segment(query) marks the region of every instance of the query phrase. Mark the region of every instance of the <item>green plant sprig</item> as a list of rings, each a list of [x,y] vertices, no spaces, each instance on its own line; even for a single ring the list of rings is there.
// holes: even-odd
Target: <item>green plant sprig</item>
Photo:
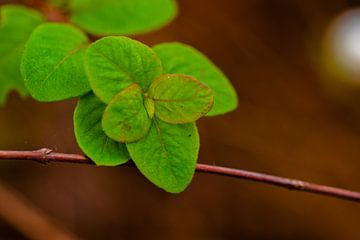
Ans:
[[[178,43],[161,44],[151,48],[144,44],[126,37],[105,37],[90,44],[80,30],[66,24],[48,23],[39,26],[30,37],[25,47],[21,67],[26,86],[32,96],[39,101],[58,101],[77,96],[81,97],[74,115],[74,126],[76,138],[81,148],[97,165],[116,166],[126,163],[131,158],[139,169],[151,182],[169,192],[176,193],[183,191],[190,183],[194,173],[200,145],[195,121],[204,116],[215,116],[231,111],[237,106],[236,94],[229,81],[221,71],[202,54],[189,46]]]
[[[80,96],[74,115],[74,127],[76,138],[81,149],[99,166],[115,166],[123,164],[132,159],[136,166],[151,182],[169,192],[178,193],[184,190],[190,183],[194,173],[200,145],[198,132],[195,123],[200,117],[222,115],[237,108],[237,95],[229,80],[207,57],[190,46],[179,43],[166,43],[151,47],[126,37],[104,37],[92,43],[81,29],[68,23],[44,23],[45,19],[39,12],[18,6],[5,6],[2,13],[5,17],[0,28],[0,33],[5,32],[15,44],[0,41],[0,52],[5,52],[5,59],[13,57],[12,71],[17,73],[16,83],[10,86],[26,93],[25,88],[35,100],[46,102],[60,101]],[[143,32],[154,29],[174,16],[176,7],[174,0],[126,0],[117,2],[110,0],[103,1],[94,9],[95,0],[74,0],[70,2],[60,0],[55,3],[70,10],[70,20],[89,32],[96,34],[126,34]],[[137,20],[122,21],[116,17],[109,17],[109,11],[119,7],[127,13],[126,18],[136,17]],[[11,87],[1,89],[0,101]],[[162,12],[154,17],[149,12],[156,13],[156,9]],[[0,66],[0,74],[7,71]],[[16,34],[15,26],[22,31]],[[94,22],[96,17],[103,20]],[[19,69],[21,58],[21,77]],[[9,73],[6,78],[14,77]]]

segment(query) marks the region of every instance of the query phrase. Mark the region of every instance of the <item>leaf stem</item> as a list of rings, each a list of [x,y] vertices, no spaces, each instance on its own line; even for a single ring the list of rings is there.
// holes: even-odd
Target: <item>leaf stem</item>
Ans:
[[[357,192],[339,188],[329,186],[321,185],[303,181],[281,177],[265,174],[243,170],[210,165],[202,164],[197,164],[196,169],[197,172],[207,173],[243,179],[277,186],[293,190],[308,192],[352,201],[356,202],[360,202],[360,192]],[[72,163],[83,164],[94,164],[90,159],[85,156],[77,154],[55,153],[51,149],[43,148],[43,149],[32,151],[16,151],[0,150],[0,160],[26,160],[35,161],[44,164],[52,162]],[[124,166],[134,167],[135,165],[131,162],[130,162]]]

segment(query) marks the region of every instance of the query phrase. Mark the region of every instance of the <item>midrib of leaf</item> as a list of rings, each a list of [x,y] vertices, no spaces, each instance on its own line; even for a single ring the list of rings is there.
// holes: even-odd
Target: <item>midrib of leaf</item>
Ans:
[[[141,106],[135,113],[130,116],[129,116],[125,118],[124,119],[124,120],[119,123],[124,122],[128,120],[131,119],[135,116],[139,114],[138,113],[142,110]]]
[[[185,102],[190,101],[194,99],[201,98],[206,98],[212,95],[212,93],[210,93],[206,95],[199,97],[197,97],[197,94],[201,91],[198,89],[196,89],[192,97],[180,99],[162,99],[152,98],[152,100],[160,102]],[[179,90],[178,91],[179,93]]]
[[[168,151],[164,142],[164,140],[161,134],[161,130],[158,125],[156,118],[154,118],[154,124],[155,126],[160,139],[161,146],[163,147],[165,152],[167,156],[169,155]]]
[[[56,71],[64,62],[72,56],[74,55],[83,48],[87,46],[86,44],[81,44],[81,45],[77,47],[72,50],[67,54],[56,64],[52,70],[43,80],[43,81],[47,81]]]
[[[197,98],[204,98],[208,97],[212,95],[212,93],[210,93],[206,95],[200,97],[196,97],[197,95],[200,91],[200,89],[196,89],[192,97],[180,99],[164,99],[152,98],[153,101],[164,102],[185,102],[190,101]],[[197,83],[197,85],[202,87],[203,85],[204,84]],[[159,86],[157,85],[155,89],[157,89]],[[181,89],[177,89],[177,92],[181,91],[179,90]],[[165,92],[167,90],[166,88]],[[155,91],[157,90],[153,90]]]
[[[95,50],[95,51],[103,57],[112,65],[118,69],[120,73],[124,73],[128,79],[129,80],[133,82],[137,82],[135,80],[127,70],[124,70],[127,68],[125,68],[119,64],[115,63],[103,53],[101,51]]]
[[[161,133],[161,130],[158,125],[156,118],[154,118],[154,124],[156,128],[158,135],[160,139],[160,143],[163,148],[164,152],[165,152],[167,161],[165,162],[168,164],[170,171],[174,177],[175,180],[177,184],[179,183],[178,178],[177,180],[176,175],[170,163],[169,158],[169,151],[167,149],[166,145],[165,145],[163,137]]]
[[[101,155],[103,155],[105,151],[106,146],[108,143],[109,139],[110,138],[106,137],[104,143],[101,148],[101,152],[100,150]]]
[[[98,121],[97,119],[96,122],[95,121],[93,125],[101,124],[101,117]],[[95,127],[91,126],[84,131],[86,132],[90,132],[91,129]]]
[[[195,97],[180,99],[173,99],[175,100],[167,99],[159,99],[153,98],[152,100],[159,102],[184,102],[191,101],[195,99],[202,98],[206,98],[212,95],[210,94],[208,95],[207,95],[203,97]]]

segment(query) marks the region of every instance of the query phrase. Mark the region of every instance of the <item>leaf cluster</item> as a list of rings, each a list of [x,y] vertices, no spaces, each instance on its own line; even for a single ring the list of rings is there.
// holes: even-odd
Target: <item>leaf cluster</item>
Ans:
[[[131,158],[142,173],[153,183],[169,192],[177,193],[183,191],[192,180],[199,150],[199,136],[194,122],[214,109],[214,95],[218,95],[220,101],[212,115],[218,115],[230,111],[236,107],[236,93],[230,101],[224,102],[221,98],[223,90],[212,89],[208,85],[218,84],[229,89],[224,96],[228,96],[234,93],[233,88],[225,77],[206,57],[187,45],[176,43],[161,44],[152,48],[134,40],[124,37],[106,37],[90,45],[86,51],[84,64],[92,92],[81,98],[74,116],[75,133],[80,146],[98,165],[117,165],[127,162]],[[88,115],[89,108],[96,111],[96,128]],[[178,54],[159,57],[165,48],[171,49]],[[110,145],[115,148],[109,152],[116,153],[104,155],[102,151]],[[103,141],[95,143],[89,139],[88,135],[97,136]],[[196,78],[189,73],[197,74],[201,79]],[[122,151],[114,150],[119,147],[123,145]],[[175,72],[170,67],[166,69],[162,66],[172,66]],[[92,129],[96,129],[97,133],[92,133]]]
[[[194,173],[199,149],[199,136],[194,122],[204,115],[212,116],[223,114],[236,108],[237,102],[236,93],[225,75],[201,53],[189,46],[178,43],[164,43],[151,48],[139,42],[126,37],[106,37],[90,44],[80,30],[68,25],[51,23],[39,26],[33,33],[26,45],[21,67],[26,86],[33,97],[40,101],[58,101],[77,96],[81,96],[74,115],[74,125],[76,138],[83,151],[99,165],[114,166],[125,163],[131,158],[142,173],[156,185],[170,192],[181,192],[188,186]],[[65,40],[66,35],[66,44],[62,44]]]
[[[69,10],[71,21],[82,28],[66,23],[45,23],[44,17],[36,11],[16,6],[2,7],[3,23],[0,27],[0,33],[7,33],[13,44],[3,44],[0,39],[0,56],[0,76],[9,69],[16,71],[20,68],[21,74],[15,78],[10,74],[6,76],[15,80],[7,89],[13,88],[26,93],[25,88],[35,100],[46,102],[60,101],[76,97],[80,97],[74,115],[74,128],[77,141],[83,152],[99,166],[115,166],[123,164],[132,159],[143,175],[160,188],[172,193],[179,193],[189,185],[194,174],[200,145],[196,122],[200,117],[222,115],[237,108],[237,95],[229,80],[205,55],[190,46],[180,43],[164,43],[151,47],[127,37],[121,36],[109,36],[92,43],[82,29],[95,34],[127,34],[145,32],[161,26],[176,14],[176,3],[172,0],[101,0],[75,0],[69,1],[55,0],[55,3]],[[110,14],[113,9],[122,14]],[[5,93],[0,92],[0,104]],[[21,33],[14,31],[16,25]]]

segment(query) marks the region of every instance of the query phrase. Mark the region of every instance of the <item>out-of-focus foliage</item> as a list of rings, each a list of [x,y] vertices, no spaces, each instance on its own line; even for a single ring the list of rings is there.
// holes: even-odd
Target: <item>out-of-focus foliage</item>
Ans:
[[[67,9],[69,4],[70,0],[48,0],[46,1],[53,5],[57,7],[59,7],[65,10]]]
[[[86,30],[87,32],[98,35],[131,35],[149,32],[160,28],[171,21],[176,16],[177,10],[176,2],[173,0],[72,0],[70,3],[71,21]]]
[[[21,96],[27,96],[27,92],[24,85],[20,72],[21,55],[25,44],[34,28],[45,20],[39,12],[25,7],[12,5],[6,5],[1,8],[0,13],[1,17],[0,28],[0,106],[4,103],[7,95],[10,91],[15,90],[19,92]]]

